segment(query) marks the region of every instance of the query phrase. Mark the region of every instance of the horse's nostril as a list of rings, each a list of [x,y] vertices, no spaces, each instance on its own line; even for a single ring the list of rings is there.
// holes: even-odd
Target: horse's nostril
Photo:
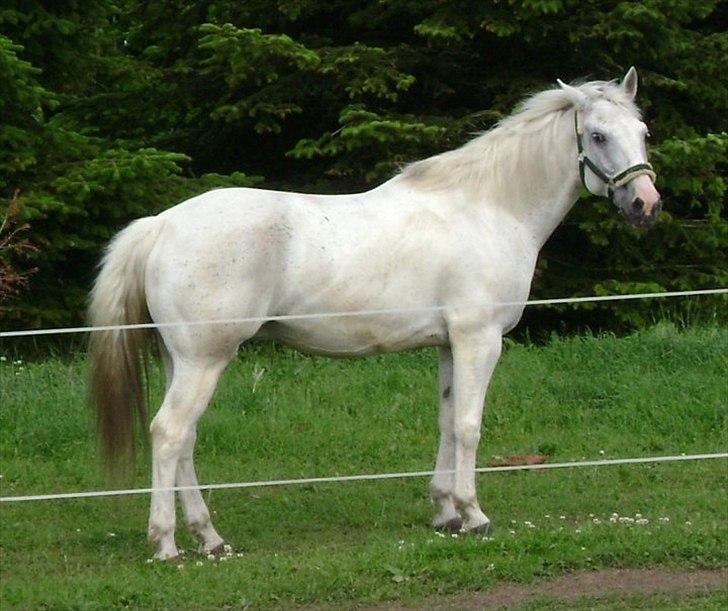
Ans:
[[[640,211],[644,208],[644,203],[642,199],[640,198],[636,198],[633,202],[632,206],[635,211]]]

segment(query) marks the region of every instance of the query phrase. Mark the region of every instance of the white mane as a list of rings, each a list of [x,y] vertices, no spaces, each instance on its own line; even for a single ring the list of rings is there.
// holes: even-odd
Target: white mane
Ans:
[[[486,177],[504,179],[514,168],[523,167],[519,162],[527,154],[540,153],[548,157],[548,135],[553,124],[574,106],[567,92],[560,88],[554,88],[537,93],[525,99],[516,112],[498,122],[493,128],[479,135],[459,148],[406,165],[401,172],[402,178],[418,188],[433,189],[445,189],[475,180],[479,182]],[[634,115],[639,117],[639,110],[629,96],[616,81],[590,81],[575,86],[591,101],[605,99],[626,109]]]

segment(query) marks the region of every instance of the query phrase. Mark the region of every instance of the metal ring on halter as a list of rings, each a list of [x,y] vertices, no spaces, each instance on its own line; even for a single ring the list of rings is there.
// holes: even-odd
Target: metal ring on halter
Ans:
[[[583,134],[579,126],[578,117],[578,112],[575,110],[575,129],[577,141],[578,157],[580,178],[583,185],[588,190],[585,179],[585,167],[588,167],[601,181],[607,185],[608,195],[611,199],[614,189],[626,184],[634,178],[640,175],[648,175],[654,183],[656,179],[656,175],[651,164],[647,162],[642,163],[631,166],[616,175],[610,177],[590,159],[584,154],[582,139]]]

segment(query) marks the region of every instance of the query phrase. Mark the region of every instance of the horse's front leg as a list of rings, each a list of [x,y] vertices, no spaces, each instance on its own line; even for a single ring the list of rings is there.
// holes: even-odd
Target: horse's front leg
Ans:
[[[453,372],[452,351],[448,346],[439,350],[439,400],[440,404],[439,419],[440,440],[434,474],[430,486],[432,502],[436,505],[438,512],[433,521],[433,525],[436,529],[458,532],[462,526],[462,519],[455,507],[452,496],[454,483],[455,451],[453,396]]]
[[[453,357],[453,371],[455,470],[454,484],[452,496],[455,507],[463,517],[463,531],[487,532],[490,522],[479,506],[476,495],[475,470],[485,396],[489,382],[501,353],[502,339],[500,330],[485,328],[474,329],[470,327],[460,329],[456,327],[450,330],[450,335]]]

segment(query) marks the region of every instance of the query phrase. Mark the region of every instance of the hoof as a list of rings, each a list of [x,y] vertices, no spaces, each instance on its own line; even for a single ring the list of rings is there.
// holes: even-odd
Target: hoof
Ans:
[[[172,565],[176,565],[180,563],[182,560],[182,558],[180,554],[179,554],[172,556],[168,557],[163,560],[164,563]]]
[[[463,523],[462,518],[458,517],[455,517],[441,524],[438,524],[434,526],[436,530],[441,532],[458,533],[461,531]]]
[[[487,522],[482,524],[466,530],[467,533],[471,533],[479,535],[488,536],[492,536],[494,532],[490,522]]]
[[[211,550],[207,552],[202,552],[209,556],[214,556],[215,559],[221,559],[219,558],[229,557],[233,556],[233,551],[231,546],[225,543],[221,543]]]

